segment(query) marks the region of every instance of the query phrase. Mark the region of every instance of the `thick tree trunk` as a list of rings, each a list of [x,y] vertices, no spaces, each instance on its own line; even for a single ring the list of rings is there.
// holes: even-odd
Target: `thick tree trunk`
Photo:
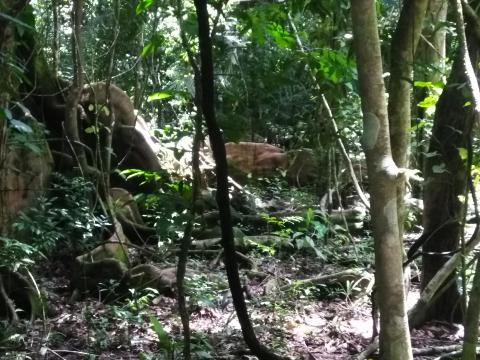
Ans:
[[[16,80],[16,76],[12,76],[12,64],[17,65],[17,60],[15,54],[17,44],[15,38],[15,24],[6,17],[0,17],[0,74],[2,74],[2,81],[0,81],[0,236],[7,236],[9,231],[9,227],[12,218],[17,210],[12,209],[8,200],[7,185],[10,181],[8,166],[10,166],[8,158],[11,151],[7,146],[8,128],[7,124],[8,112],[8,107],[11,100],[15,98],[17,93],[19,84]],[[15,18],[27,4],[27,0],[5,0],[0,3],[0,13]]]
[[[354,42],[357,59],[364,124],[364,132],[362,138],[362,144],[366,153],[371,200],[371,213],[375,246],[376,283],[380,316],[380,355],[382,359],[394,360],[412,359],[412,353],[407,320],[403,280],[402,245],[399,240],[397,216],[396,196],[397,182],[400,175],[391,155],[387,108],[378,30],[374,0],[353,0],[352,11]]]
[[[454,251],[458,249],[462,226],[464,204],[461,198],[466,194],[467,180],[465,163],[459,152],[460,148],[468,149],[471,141],[471,134],[472,120],[471,107],[465,105],[469,98],[465,93],[466,87],[459,88],[459,84],[467,84],[467,79],[464,69],[462,57],[459,53],[456,58],[446,86],[437,104],[433,130],[428,152],[431,155],[426,158],[424,193],[424,234],[427,238],[422,251],[434,253]],[[460,295],[455,281],[434,304],[425,318],[461,322]],[[426,253],[423,258],[422,290],[430,280],[448,259],[447,255]],[[472,63],[476,64],[479,59],[479,50],[478,41],[469,35],[467,26],[467,38],[469,46],[469,51]]]

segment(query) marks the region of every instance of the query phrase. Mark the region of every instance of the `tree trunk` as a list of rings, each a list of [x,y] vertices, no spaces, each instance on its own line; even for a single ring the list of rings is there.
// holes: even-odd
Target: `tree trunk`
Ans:
[[[458,249],[462,228],[462,222],[464,214],[464,203],[462,199],[466,193],[467,183],[466,166],[459,152],[460,148],[468,149],[471,141],[471,133],[472,121],[471,106],[464,106],[471,96],[465,94],[467,87],[459,87],[459,84],[467,84],[467,79],[463,64],[463,60],[459,52],[454,62],[447,84],[437,104],[432,133],[425,169],[424,200],[424,235],[427,239],[423,246],[423,265],[422,290],[435,274],[450,257],[446,255],[425,253],[451,252]],[[456,282],[452,284],[432,306],[425,319],[433,319],[460,322],[462,318],[460,303],[460,296]],[[467,38],[471,60],[474,65],[479,61],[479,48],[477,40],[473,38],[467,25]]]
[[[216,165],[217,189],[216,200],[219,208],[222,237],[222,243],[224,250],[224,258],[227,275],[234,305],[245,341],[253,354],[263,360],[279,360],[284,358],[271,352],[258,341],[249,317],[238,271],[230,205],[228,185],[228,170],[223,136],[217,123],[215,113],[215,106],[212,49],[206,0],[194,0],[198,20],[199,38],[199,44],[201,63],[201,92],[202,108]]]
[[[357,59],[364,125],[362,144],[366,154],[371,200],[371,213],[375,246],[376,283],[380,316],[380,358],[389,360],[412,359],[412,353],[407,319],[403,281],[402,245],[399,240],[397,216],[396,195],[397,181],[400,175],[391,155],[386,99],[377,22],[374,0],[353,0],[352,5],[352,13],[354,42]]]
[[[426,24],[416,54],[415,80],[427,82],[438,82],[442,80],[443,70],[445,66],[446,50],[446,28],[442,25],[446,20],[448,6],[446,1],[442,0],[430,0],[429,3],[426,16]],[[414,153],[411,159],[414,163],[415,168],[420,169],[424,174],[425,164],[425,158],[424,154],[428,151],[428,144],[425,138],[425,128],[422,126],[418,126],[422,121],[429,121],[433,120],[433,116],[428,113],[425,108],[416,106],[429,95],[429,90],[425,87],[418,87],[414,89],[414,125],[419,127],[415,130],[414,141]],[[422,195],[421,184],[413,184],[412,196],[419,199]]]
[[[19,83],[15,80],[16,76],[12,76],[12,64],[18,65],[15,54],[16,47],[15,34],[15,24],[6,17],[0,17],[0,74],[2,74],[2,81],[0,81],[0,236],[7,236],[9,231],[8,228],[14,213],[8,201],[8,195],[6,191],[8,180],[8,160],[9,150],[7,146],[7,133],[8,107],[12,99],[15,98],[18,90]],[[25,0],[7,0],[0,2],[0,13],[15,19],[27,3]]]
[[[409,165],[409,160],[411,117],[411,101],[413,66],[414,57],[420,36],[425,15],[428,3],[428,0],[407,0],[404,3],[396,30],[392,39],[391,48],[391,60],[388,107],[388,113],[390,129],[390,136],[393,160],[398,167],[406,169]],[[397,196],[397,206],[399,233],[399,237],[402,242],[403,238],[405,211],[404,199],[405,195],[405,179],[400,179],[398,183]]]
[[[78,109],[84,83],[83,64],[83,48],[81,38],[81,23],[83,16],[83,0],[74,0],[72,4],[71,19],[72,29],[71,40],[73,64],[73,70],[74,74],[72,86],[66,102],[65,117],[63,128],[64,132],[75,157],[82,174],[87,175],[89,168],[84,147],[80,140],[80,134],[78,116]]]
[[[478,336],[479,328],[478,330],[480,311],[480,261],[477,257],[477,263],[471,291],[470,298],[466,315],[464,340],[463,349],[462,360],[476,359],[476,349],[478,341]]]

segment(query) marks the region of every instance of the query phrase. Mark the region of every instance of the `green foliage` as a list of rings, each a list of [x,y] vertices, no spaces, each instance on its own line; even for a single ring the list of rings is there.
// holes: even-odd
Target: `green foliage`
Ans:
[[[145,288],[140,291],[133,289],[129,289],[131,296],[127,301],[125,308],[135,314],[141,314],[145,312],[148,308],[154,298],[159,294],[157,289],[149,288]]]
[[[0,268],[7,268],[11,270],[16,270],[20,265],[27,266],[33,264],[40,254],[37,248],[17,240],[8,238],[0,237]]]
[[[298,250],[302,250],[311,251],[315,253],[317,257],[325,260],[325,256],[321,250],[321,246],[331,226],[328,221],[326,216],[321,212],[315,211],[311,208],[306,211],[305,217],[297,216],[289,216],[281,218],[282,219],[266,214],[262,214],[262,218],[270,225],[274,227],[275,231],[271,231],[272,234],[293,240],[293,242]],[[285,246],[283,244],[274,244],[275,247]]]
[[[12,351],[11,356],[15,356],[16,352],[16,349],[24,345],[27,336],[25,329],[21,329],[16,326],[13,326],[6,321],[0,321],[0,346],[2,349],[2,355],[6,357],[3,358],[10,358],[8,354],[8,350],[11,349]]]
[[[41,155],[46,153],[47,148],[44,133],[45,132],[43,124],[37,122],[32,116],[27,108],[22,103],[16,103],[12,109],[6,108],[0,108],[0,118],[7,120],[8,127],[7,140],[7,144],[11,147],[15,147],[25,149],[37,155]]]
[[[419,107],[425,109],[428,115],[433,115],[437,103],[439,99],[441,93],[445,85],[442,81],[435,82],[415,81],[413,86],[420,88],[426,88],[428,91],[426,97],[416,105]]]
[[[197,332],[193,332],[191,338],[191,347],[192,353],[196,359],[203,360],[214,359],[213,353],[214,351],[213,347],[208,338],[208,335],[203,333]]]
[[[150,321],[152,328],[155,332],[158,338],[158,343],[160,351],[162,352],[167,359],[175,359],[175,351],[178,344],[173,340],[172,340],[170,336],[158,320],[156,317],[150,316]]]
[[[92,211],[92,202],[94,194],[94,188],[91,183],[80,177],[69,178],[59,174],[52,174],[51,187],[48,196],[40,196],[34,205],[27,210],[19,214],[13,226],[23,242],[46,254],[50,253],[58,248],[71,253],[72,255],[92,247],[97,237],[109,223],[104,215],[95,215]]]
[[[228,285],[224,279],[213,279],[204,274],[192,274],[185,277],[185,285],[186,291],[189,296],[191,304],[195,304],[195,306],[206,307],[212,307],[222,301],[225,295],[225,291],[228,291]]]
[[[146,171],[141,169],[126,169],[119,172],[118,170],[119,174],[127,180],[138,178],[142,179],[140,185],[150,184],[154,184],[158,183],[163,180],[167,177],[167,179],[169,174],[150,171]]]

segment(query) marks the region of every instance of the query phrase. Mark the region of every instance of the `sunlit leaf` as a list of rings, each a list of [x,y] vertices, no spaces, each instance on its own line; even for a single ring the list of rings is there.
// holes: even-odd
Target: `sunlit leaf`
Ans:
[[[85,133],[90,134],[97,134],[98,132],[98,127],[94,126],[91,126],[84,129]]]
[[[464,161],[468,158],[468,150],[465,148],[458,148],[460,158]]]
[[[138,15],[140,14],[152,6],[154,2],[153,0],[140,0],[136,8],[136,14]]]
[[[149,96],[148,95],[147,101],[150,102],[158,100],[163,100],[172,97],[172,94],[168,92],[164,91],[160,92],[158,92],[154,93]]]
[[[417,104],[418,107],[425,108],[429,108],[433,107],[437,104],[438,100],[438,95],[428,95],[425,99]]]
[[[148,55],[154,51],[155,47],[152,43],[147,43],[147,45],[145,45],[141,53],[141,56],[144,57],[147,55]]]

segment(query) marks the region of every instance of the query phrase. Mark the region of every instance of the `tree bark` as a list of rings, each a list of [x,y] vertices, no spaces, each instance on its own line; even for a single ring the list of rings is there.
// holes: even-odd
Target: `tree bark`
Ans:
[[[200,148],[202,137],[202,123],[203,119],[202,115],[201,76],[197,61],[189,44],[184,29],[184,24],[182,18],[182,2],[178,0],[175,3],[175,13],[180,29],[180,36],[182,45],[187,55],[188,60],[193,72],[194,82],[194,104],[196,107],[196,111],[194,119],[194,136],[192,148],[192,199],[190,213],[191,217],[187,223],[182,241],[178,258],[177,274],[178,306],[183,328],[184,340],[183,355],[186,360],[191,360],[191,348],[190,343],[191,339],[189,317],[185,293],[184,279],[186,271],[189,250],[191,246],[193,224],[196,214],[196,209],[195,205],[199,196],[201,176],[200,163]]]
[[[376,283],[380,316],[380,358],[390,360],[413,359],[407,319],[403,281],[402,245],[399,240],[396,198],[397,180],[401,176],[392,158],[391,151],[386,99],[376,13],[374,0],[353,0],[352,5],[352,12],[354,43],[357,60],[362,106],[364,129],[362,137],[362,145],[365,151],[370,185],[371,213],[375,246]]]
[[[441,26],[446,20],[448,5],[447,1],[441,0],[430,0],[429,3],[426,16],[426,24],[423,31],[421,40],[418,46],[415,58],[416,60],[415,79],[419,81],[430,82],[438,82],[442,80],[443,70],[445,66],[446,50],[446,33],[445,26]],[[419,126],[416,130],[414,136],[415,152],[411,158],[414,163],[416,169],[420,169],[424,174],[425,164],[425,154],[428,150],[428,143],[425,137],[425,127]],[[425,87],[418,87],[414,89],[414,125],[418,125],[423,121],[433,121],[433,115],[428,113],[425,108],[416,106],[429,95],[429,90]],[[421,198],[422,189],[421,184],[413,184],[412,195],[416,198]]]
[[[234,238],[228,186],[228,176],[226,154],[223,137],[216,121],[214,101],[214,88],[212,47],[209,29],[209,20],[206,0],[194,0],[197,14],[199,34],[199,43],[201,63],[201,69],[202,109],[207,127],[216,165],[217,189],[217,201],[220,214],[220,219],[225,266],[234,305],[244,338],[252,353],[262,360],[275,360],[284,358],[271,352],[258,341],[249,317],[243,293],[236,260]]]
[[[11,207],[7,200],[8,196],[6,191],[6,186],[8,174],[7,165],[7,158],[9,150],[7,144],[7,112],[10,101],[16,97],[19,85],[12,73],[12,64],[18,65],[15,54],[17,45],[15,37],[15,24],[6,18],[0,17],[0,74],[2,74],[2,81],[0,81],[0,236],[7,236],[9,232],[9,227],[13,215]],[[0,12],[15,19],[21,11],[27,4],[27,0],[5,0],[0,3]]]
[[[462,228],[462,221],[464,214],[464,203],[461,199],[465,195],[467,186],[466,165],[459,152],[460,148],[468,149],[471,141],[472,115],[472,107],[464,106],[470,97],[465,95],[465,88],[460,88],[458,84],[467,84],[467,78],[464,68],[461,52],[458,52],[445,88],[437,104],[432,134],[425,166],[424,201],[424,214],[423,218],[424,234],[428,239],[424,245],[422,284],[422,290],[450,257],[436,253],[454,251],[458,249]],[[459,306],[460,296],[457,284],[454,282],[432,306],[426,316],[426,320],[435,319],[459,322],[463,319]],[[475,64],[479,61],[479,47],[478,42],[469,31],[471,27],[467,26],[467,39],[471,61]]]
[[[480,311],[480,261],[477,257],[477,263],[469,302],[466,315],[464,340],[463,349],[462,360],[476,359],[476,351],[478,340],[478,330]]]
[[[87,174],[89,169],[86,156],[85,151],[80,140],[79,124],[78,117],[78,109],[84,83],[83,68],[83,50],[81,38],[81,23],[83,16],[83,0],[74,0],[72,4],[71,19],[72,27],[71,44],[72,48],[73,68],[74,73],[73,84],[68,95],[65,107],[65,119],[63,124],[64,132],[72,150],[82,174]]]
[[[428,0],[406,0],[403,5],[399,21],[391,43],[391,58],[388,109],[390,132],[390,137],[393,159],[396,165],[401,168],[408,168],[409,160],[411,117],[411,97],[413,80],[412,78],[414,57],[422,29],[428,3]],[[405,214],[405,180],[399,178],[397,192],[397,209],[399,232],[399,239],[403,242],[403,238]]]

